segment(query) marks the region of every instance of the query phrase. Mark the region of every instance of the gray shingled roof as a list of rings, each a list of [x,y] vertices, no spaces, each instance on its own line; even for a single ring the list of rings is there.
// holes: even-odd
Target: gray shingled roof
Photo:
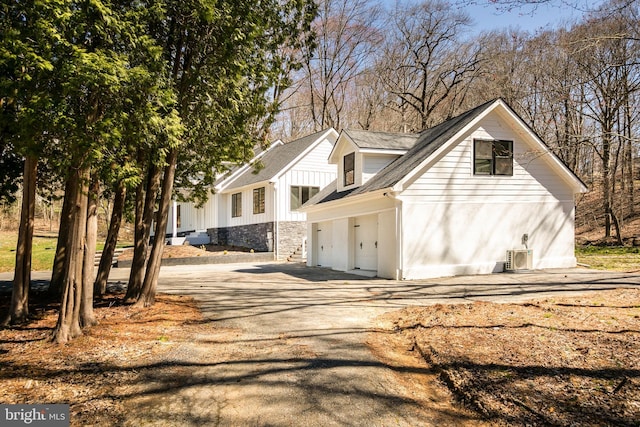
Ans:
[[[397,133],[379,132],[356,130],[347,129],[342,131],[360,148],[365,149],[408,150],[414,146],[420,135],[420,134]]]
[[[335,185],[330,191],[324,192],[324,197],[319,194],[304,205],[309,205],[323,203],[347,197],[392,187],[418,166],[424,160],[449,140],[482,112],[497,100],[491,100],[454,118],[448,120],[419,134],[419,138],[412,148],[384,168],[363,185],[355,189],[337,193]]]
[[[267,181],[279,174],[281,170],[291,163],[297,157],[329,130],[328,129],[312,134],[285,144],[274,147],[268,150],[259,160],[264,167],[258,171],[253,167],[249,168],[233,181],[228,188],[231,189],[238,188],[264,181]]]

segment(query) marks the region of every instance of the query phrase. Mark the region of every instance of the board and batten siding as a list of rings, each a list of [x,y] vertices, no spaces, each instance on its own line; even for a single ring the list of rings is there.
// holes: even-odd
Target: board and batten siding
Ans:
[[[329,141],[325,139],[318,144],[299,161],[283,174],[279,178],[276,185],[277,189],[278,205],[277,209],[278,221],[306,221],[306,214],[301,212],[291,210],[291,206],[290,195],[292,186],[304,186],[324,188],[336,179],[336,165],[328,164],[328,157],[333,146]]]
[[[224,203],[221,203],[221,210],[224,206],[224,213],[222,214],[224,221],[219,225],[222,227],[227,226],[236,226],[263,223],[273,221],[273,185],[268,183],[262,183],[260,184],[235,190],[229,190],[229,192],[223,194],[224,199]],[[253,214],[253,190],[261,187],[265,187],[265,213]],[[236,217],[232,217],[232,194],[241,193],[242,203],[242,209],[241,216]]]
[[[181,233],[189,231],[203,231],[208,228],[215,227],[217,223],[216,198],[214,195],[210,195],[208,200],[201,208],[197,209],[193,203],[185,202],[178,202],[176,205],[180,207],[180,219],[179,223],[180,227],[177,228],[177,233]],[[171,235],[173,228],[173,214],[169,215],[167,229],[167,233]]]

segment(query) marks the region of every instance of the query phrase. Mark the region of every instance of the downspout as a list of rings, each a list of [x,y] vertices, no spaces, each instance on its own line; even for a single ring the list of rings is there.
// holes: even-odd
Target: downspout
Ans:
[[[172,237],[173,239],[177,238],[177,201],[174,199],[172,202]],[[173,245],[173,240],[172,243]]]
[[[273,186],[274,192],[273,190],[274,202],[274,220],[273,231],[274,235],[273,237],[274,243],[273,247],[274,253],[274,259],[278,261],[279,249],[279,227],[278,204],[278,190],[277,183],[273,181]]]

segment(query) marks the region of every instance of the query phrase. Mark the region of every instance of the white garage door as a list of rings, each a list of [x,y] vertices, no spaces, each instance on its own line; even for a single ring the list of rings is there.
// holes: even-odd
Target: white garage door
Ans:
[[[331,254],[332,252],[332,222],[319,222],[317,228],[316,242],[317,264],[319,266],[332,267],[332,262]]]
[[[377,215],[370,215],[355,218],[354,226],[355,228],[354,266],[356,269],[377,271],[377,249],[378,241],[377,231],[378,227],[377,220]]]

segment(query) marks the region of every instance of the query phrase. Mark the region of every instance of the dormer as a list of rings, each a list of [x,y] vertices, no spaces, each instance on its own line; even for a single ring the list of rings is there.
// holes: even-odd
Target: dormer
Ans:
[[[416,142],[419,135],[415,134],[377,132],[354,130],[343,130],[340,135],[329,157],[329,163],[336,164],[338,169],[337,184],[337,192],[350,190],[359,187],[390,163],[407,152]]]

